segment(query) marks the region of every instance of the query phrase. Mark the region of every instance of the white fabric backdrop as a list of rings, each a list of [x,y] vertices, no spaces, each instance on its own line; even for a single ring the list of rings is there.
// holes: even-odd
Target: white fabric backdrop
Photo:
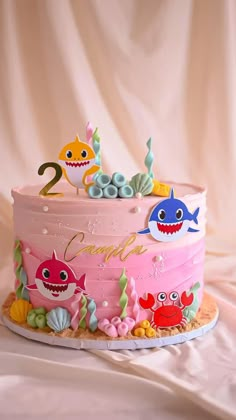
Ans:
[[[157,177],[206,185],[208,189],[208,227],[206,273],[206,289],[216,296],[220,309],[220,320],[215,330],[206,336],[185,344],[161,349],[131,352],[89,352],[50,348],[46,346],[29,342],[0,326],[0,418],[73,418],[83,413],[84,418],[158,418],[166,419],[179,418],[236,418],[236,342],[234,312],[236,308],[236,239],[235,209],[236,153],[236,71],[236,4],[234,0],[19,0],[0,0],[0,7],[0,210],[0,301],[12,287],[13,277],[11,265],[12,231],[10,188],[18,184],[38,181],[37,169],[42,162],[55,159],[62,145],[72,140],[77,132],[83,137],[87,120],[99,127],[102,140],[102,156],[104,169],[108,171],[119,170],[129,176],[142,169],[146,148],[145,143],[151,134],[156,158],[155,173]],[[9,404],[10,398],[14,399],[15,404]]]

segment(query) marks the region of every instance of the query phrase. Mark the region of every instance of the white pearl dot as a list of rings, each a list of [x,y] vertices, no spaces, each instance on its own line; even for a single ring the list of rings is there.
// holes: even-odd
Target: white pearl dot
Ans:
[[[141,199],[142,198],[142,194],[139,192],[138,191],[135,195],[135,196],[137,199]]]
[[[25,251],[28,255],[29,254],[31,253],[31,249],[30,248],[26,248]]]
[[[140,213],[141,212],[141,208],[137,206],[137,207],[134,208],[134,212],[136,213]]]
[[[43,210],[44,212],[48,212],[49,209],[48,206],[43,206]]]
[[[42,232],[44,235],[48,234],[48,232],[47,228],[43,228],[42,231]]]
[[[163,258],[160,254],[159,256],[155,256],[154,259],[154,261],[159,262],[163,261]]]
[[[107,307],[108,306],[108,302],[107,301],[103,301],[102,304],[103,307]]]

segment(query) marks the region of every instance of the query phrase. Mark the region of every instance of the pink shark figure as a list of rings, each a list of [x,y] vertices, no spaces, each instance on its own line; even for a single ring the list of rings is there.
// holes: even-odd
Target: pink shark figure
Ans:
[[[57,252],[53,251],[52,258],[41,263],[38,268],[36,272],[35,284],[25,286],[30,291],[37,290],[45,297],[51,300],[58,301],[64,301],[70,299],[74,295],[78,293],[85,293],[85,275],[84,273],[78,281],[74,273],[71,268],[62,261],[57,259],[56,253]]]

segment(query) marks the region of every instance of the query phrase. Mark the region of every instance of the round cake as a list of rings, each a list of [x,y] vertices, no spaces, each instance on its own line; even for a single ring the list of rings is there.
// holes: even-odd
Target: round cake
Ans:
[[[196,337],[214,325],[217,317],[217,309],[209,296],[204,295],[204,272],[206,205],[206,192],[203,188],[170,182],[161,185],[169,186],[169,195],[164,198],[156,195],[139,193],[137,187],[130,197],[129,188],[118,197],[96,197],[97,191],[103,189],[108,177],[100,174],[89,189],[73,189],[68,181],[59,181],[56,189],[61,193],[56,195],[42,194],[43,185],[29,185],[13,189],[15,246],[14,250],[15,292],[8,297],[3,309],[4,320],[11,329],[29,338],[53,344],[78,348],[139,348],[152,347],[181,342]],[[107,194],[112,195],[115,190],[111,188]],[[120,181],[116,173],[115,185]]]

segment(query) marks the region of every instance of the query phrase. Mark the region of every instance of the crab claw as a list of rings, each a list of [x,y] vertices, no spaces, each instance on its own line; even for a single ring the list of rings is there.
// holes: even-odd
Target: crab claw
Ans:
[[[139,298],[139,302],[140,306],[144,309],[148,309],[152,308],[155,302],[154,296],[150,293],[147,294],[147,299]]]
[[[187,295],[185,291],[184,291],[181,296],[181,303],[185,306],[190,306],[192,304],[194,297],[193,293],[189,293],[191,294],[188,296]]]

